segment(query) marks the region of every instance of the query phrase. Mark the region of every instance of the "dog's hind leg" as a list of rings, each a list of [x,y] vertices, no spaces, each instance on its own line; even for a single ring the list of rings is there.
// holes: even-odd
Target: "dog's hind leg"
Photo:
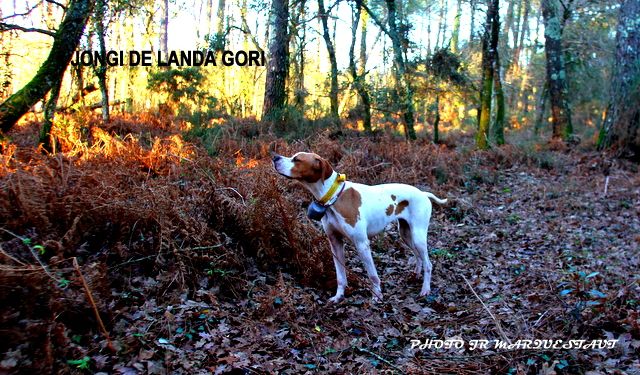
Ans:
[[[423,267],[423,284],[421,289],[420,296],[427,296],[430,292],[430,285],[432,270],[432,264],[429,258],[427,247],[427,234],[426,230],[422,230],[414,228],[411,233],[412,237],[412,241],[415,247],[415,251],[417,251],[419,255],[418,261],[422,263]]]
[[[418,251],[413,243],[410,226],[408,222],[404,219],[398,219],[398,226],[400,235],[406,245],[410,248],[413,253],[415,257],[416,262],[414,270],[416,277],[419,277],[422,272],[422,268],[423,264],[422,259]]]

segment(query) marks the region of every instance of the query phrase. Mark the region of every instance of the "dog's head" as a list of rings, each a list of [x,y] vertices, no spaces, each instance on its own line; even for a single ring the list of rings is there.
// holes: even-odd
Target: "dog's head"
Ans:
[[[332,176],[333,170],[328,161],[316,154],[312,153],[299,152],[290,157],[283,156],[275,153],[271,154],[274,167],[278,173],[286,177],[304,182],[311,183],[322,182]]]

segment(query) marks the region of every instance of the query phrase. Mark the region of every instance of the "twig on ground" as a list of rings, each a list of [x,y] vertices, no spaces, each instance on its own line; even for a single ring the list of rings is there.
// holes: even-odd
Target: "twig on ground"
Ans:
[[[93,310],[97,320],[100,328],[107,342],[108,349],[114,353],[118,352],[113,345],[108,332],[105,327],[97,307],[94,300],[90,289],[81,271],[76,257],[73,257],[73,265],[81,281],[89,302]]]
[[[510,344],[511,344],[511,340],[508,338],[501,325],[499,320],[496,318],[488,307],[483,301],[477,293],[476,293],[471,284],[468,280],[464,275],[461,275],[464,280],[467,284],[475,296],[480,302],[484,308],[488,313],[495,323],[499,333],[501,335],[502,339],[506,341]]]
[[[396,370],[404,375],[404,371],[403,371],[398,367],[389,361],[379,355],[364,348],[360,347],[355,347],[356,350],[362,353],[368,354],[375,357],[376,358],[382,362],[383,362]]]

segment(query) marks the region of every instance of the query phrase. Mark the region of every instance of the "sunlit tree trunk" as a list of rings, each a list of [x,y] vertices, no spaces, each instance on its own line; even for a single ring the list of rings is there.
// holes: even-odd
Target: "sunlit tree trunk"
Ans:
[[[206,2],[206,13],[205,30],[204,34],[207,35],[211,35],[212,29],[212,25],[213,5],[213,0],[205,0]]]
[[[546,73],[546,78],[548,85],[551,106],[553,138],[561,138],[568,140],[572,133],[572,128],[570,111],[567,96],[566,72],[562,46],[562,29],[560,15],[558,8],[557,0],[542,0],[541,4],[542,8],[545,31]]]
[[[288,23],[289,15],[288,0],[272,0],[272,33],[269,49],[269,58],[267,68],[263,111],[262,118],[268,121],[282,121],[285,117],[286,93],[286,82],[289,68]]]
[[[608,108],[602,129],[601,146],[607,146],[615,148],[622,156],[640,159],[640,14],[640,0],[623,0],[619,11],[616,41],[616,57],[611,81],[611,88]]]
[[[460,22],[462,7],[462,1],[458,0],[456,10],[452,32],[451,42],[451,51],[457,54],[458,50],[459,36]]]
[[[93,2],[86,0],[70,0],[65,16],[56,33],[49,55],[32,80],[20,90],[11,96],[0,105],[0,130],[6,132],[34,105],[43,98],[48,91],[52,89],[55,82],[61,80],[74,52],[78,45],[92,8]]]
[[[161,0],[161,17],[159,39],[160,37],[160,51],[166,56],[168,53],[168,31],[169,9],[169,0]]]
[[[360,74],[357,70],[355,60],[355,48],[358,25],[362,14],[360,3],[358,0],[353,12],[352,33],[352,37],[349,54],[349,67],[350,73],[353,79],[355,89],[359,96],[363,114],[363,127],[366,133],[372,132],[371,121],[370,98],[368,92],[364,84],[365,77],[366,51],[362,49],[366,47],[366,40],[364,44],[361,39],[360,61],[361,60]],[[361,35],[362,39],[366,39],[366,25],[363,21],[363,30]]]
[[[488,6],[486,19],[482,43],[482,82],[480,100],[480,113],[477,133],[476,136],[476,144],[479,149],[489,149],[488,137],[491,115],[491,107],[493,88],[494,70],[495,57],[497,49],[499,29],[498,8],[499,4],[499,0],[490,0]]]
[[[324,4],[324,0],[318,0],[319,16],[322,25],[323,33],[323,37],[327,50],[330,62],[330,115],[334,126],[339,127],[338,100],[338,73],[337,64],[334,46],[329,33],[328,20],[327,21],[328,16]]]

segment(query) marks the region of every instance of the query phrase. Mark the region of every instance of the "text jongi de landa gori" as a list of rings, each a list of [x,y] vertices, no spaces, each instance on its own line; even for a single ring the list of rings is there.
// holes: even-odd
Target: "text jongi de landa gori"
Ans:
[[[153,66],[151,65],[173,67],[196,66],[266,66],[266,60],[264,51],[252,50],[225,51],[203,50],[170,51],[166,54],[160,51],[142,50],[119,51],[113,50],[106,51],[104,55],[98,51],[86,50],[76,51],[70,63],[75,66]]]

